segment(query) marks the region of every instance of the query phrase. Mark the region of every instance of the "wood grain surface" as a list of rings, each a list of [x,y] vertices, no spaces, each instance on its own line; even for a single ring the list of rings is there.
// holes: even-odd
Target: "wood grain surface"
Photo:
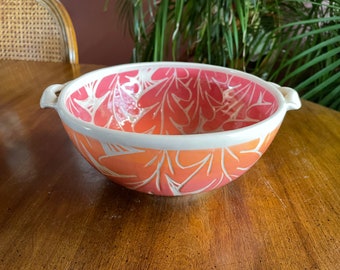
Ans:
[[[130,191],[112,183],[86,163],[74,147],[64,131],[56,111],[39,109],[39,101],[43,90],[53,83],[63,83],[101,66],[11,61],[0,61],[0,269],[340,269],[339,193],[340,189],[340,113],[306,101],[300,110],[288,112],[279,132],[271,146],[253,168],[237,180],[218,190],[199,195],[180,197],[158,197]]]

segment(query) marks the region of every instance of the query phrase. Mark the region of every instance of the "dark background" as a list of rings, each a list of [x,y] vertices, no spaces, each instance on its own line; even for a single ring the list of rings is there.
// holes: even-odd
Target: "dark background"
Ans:
[[[119,17],[115,2],[120,0],[111,0],[107,11],[104,11],[105,0],[61,0],[61,1],[69,13],[74,25],[77,37],[79,53],[79,59],[80,63],[91,64],[116,65],[130,62],[133,46],[133,41],[128,31],[126,31],[123,23]]]

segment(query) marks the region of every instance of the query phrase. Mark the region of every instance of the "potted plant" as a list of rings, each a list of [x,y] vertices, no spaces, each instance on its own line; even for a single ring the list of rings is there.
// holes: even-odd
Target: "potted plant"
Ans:
[[[243,70],[254,74],[267,80],[293,87],[300,93],[301,97],[340,111],[340,0],[318,1],[285,0],[279,1],[247,0],[243,1],[233,0],[133,0],[117,1],[119,13],[128,25],[135,42],[133,57],[133,62],[170,60],[179,61],[191,61],[224,66]]]

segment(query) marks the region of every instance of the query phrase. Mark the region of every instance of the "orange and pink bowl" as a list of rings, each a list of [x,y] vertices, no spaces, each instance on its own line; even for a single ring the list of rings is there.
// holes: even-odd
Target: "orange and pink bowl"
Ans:
[[[278,131],[287,111],[298,109],[301,105],[297,91],[287,87],[281,87],[244,72],[217,66],[193,63],[169,62],[153,62],[121,65],[101,69],[86,74],[68,83],[51,85],[43,93],[40,102],[42,108],[53,108],[57,111],[70,138],[83,157],[95,168],[114,182],[127,188],[146,193],[165,196],[174,196],[192,194],[209,191],[223,186],[239,177],[250,169],[268,148]]]

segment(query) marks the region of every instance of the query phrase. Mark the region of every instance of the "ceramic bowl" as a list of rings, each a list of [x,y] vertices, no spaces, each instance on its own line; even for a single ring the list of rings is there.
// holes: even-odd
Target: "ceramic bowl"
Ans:
[[[44,91],[40,103],[42,108],[51,107],[58,112],[66,131],[76,147],[88,162],[101,173],[124,187],[151,194],[171,196],[200,193],[221,187],[237,178],[250,169],[266,150],[274,138],[288,110],[297,109],[301,106],[300,100],[295,90],[270,83],[252,75],[236,70],[204,64],[173,62],[155,62],[149,63],[128,64],[101,69],[86,74],[64,85],[52,85]]]

